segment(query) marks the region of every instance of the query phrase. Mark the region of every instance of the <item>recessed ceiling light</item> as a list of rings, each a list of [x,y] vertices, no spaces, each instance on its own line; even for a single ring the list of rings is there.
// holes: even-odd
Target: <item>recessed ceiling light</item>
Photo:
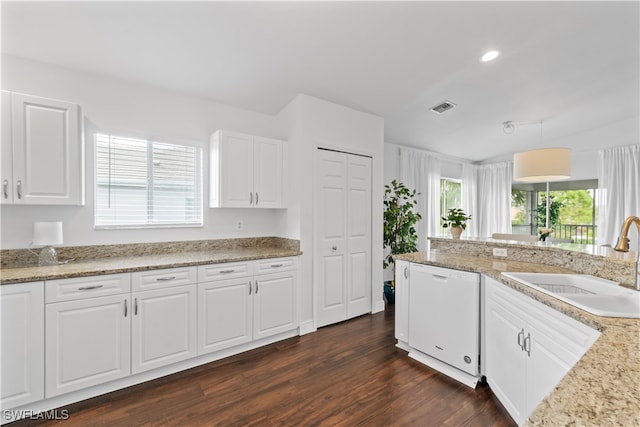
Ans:
[[[484,62],[488,62],[493,60],[499,56],[501,52],[497,51],[493,50],[494,51],[489,51],[484,54],[481,58],[481,61]]]

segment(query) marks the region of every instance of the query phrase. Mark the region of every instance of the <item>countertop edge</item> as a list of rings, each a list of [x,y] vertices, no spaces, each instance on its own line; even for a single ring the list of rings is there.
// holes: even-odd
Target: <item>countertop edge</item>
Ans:
[[[272,250],[263,248],[252,253],[248,249],[246,254],[242,254],[226,256],[222,255],[217,256],[213,255],[208,256],[200,252],[175,254],[164,254],[159,258],[186,258],[182,260],[159,260],[153,256],[146,256],[123,258],[110,258],[90,260],[84,260],[70,264],[46,267],[29,266],[12,268],[2,267],[4,271],[9,270],[13,272],[21,270],[26,274],[5,278],[0,270],[0,285],[5,285],[41,281],[114,274],[204,265],[287,257],[303,255],[302,251],[277,248]],[[123,262],[124,266],[111,265]],[[190,255],[197,259],[187,259]],[[127,266],[127,262],[135,264]]]

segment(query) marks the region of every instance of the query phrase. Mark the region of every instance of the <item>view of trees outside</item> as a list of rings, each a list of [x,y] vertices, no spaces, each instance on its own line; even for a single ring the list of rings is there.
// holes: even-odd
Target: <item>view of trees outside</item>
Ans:
[[[448,179],[440,179],[440,210],[441,216],[446,216],[449,209],[456,208],[461,208],[461,182]],[[441,219],[439,223],[443,223]],[[443,234],[445,231],[443,228]]]
[[[550,224],[554,230],[554,237],[570,239],[578,243],[595,243],[595,226],[594,207],[595,189],[580,189],[576,190],[550,191]],[[512,190],[512,224],[515,232],[522,232],[528,234],[535,234],[535,228],[545,227],[546,211],[546,192],[538,192],[535,207],[529,208],[533,203],[529,201],[537,192],[521,190]]]

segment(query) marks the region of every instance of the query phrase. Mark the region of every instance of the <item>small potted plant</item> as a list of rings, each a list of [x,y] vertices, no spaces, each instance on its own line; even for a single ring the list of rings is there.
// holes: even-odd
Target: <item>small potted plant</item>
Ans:
[[[389,185],[385,185],[383,223],[383,239],[384,247],[390,249],[389,253],[383,258],[383,269],[395,264],[392,255],[413,252],[417,251],[417,235],[415,227],[416,223],[421,219],[421,215],[414,210],[417,204],[416,198],[418,194],[415,189],[410,190],[403,184],[393,180]],[[385,282],[385,295],[389,304],[394,303],[395,294],[394,281]]]
[[[471,220],[471,215],[467,215],[462,209],[458,208],[453,208],[448,210],[448,215],[445,217],[441,217],[443,222],[442,227],[445,228],[450,228],[450,232],[453,239],[460,239],[460,234],[461,236],[463,230],[465,230],[467,225],[467,221]]]

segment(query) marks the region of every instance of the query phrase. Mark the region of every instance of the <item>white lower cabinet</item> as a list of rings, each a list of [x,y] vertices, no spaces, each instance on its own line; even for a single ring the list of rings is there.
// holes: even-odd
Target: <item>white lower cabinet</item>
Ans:
[[[258,339],[263,338],[294,329],[297,327],[297,314],[295,300],[295,287],[296,281],[294,272],[282,272],[255,276],[254,281],[254,305],[253,338]]]
[[[395,336],[398,341],[399,346],[408,349],[409,331],[409,262],[405,261],[395,261],[395,302],[396,306],[395,313]]]
[[[264,261],[198,266],[198,354],[204,354],[228,348],[295,329],[298,325],[296,297],[297,269],[297,258],[283,258]]]
[[[196,356],[196,297],[197,290],[195,284],[133,293],[133,314],[131,328],[131,340],[132,344],[131,353],[131,370],[134,374],[170,364]]]
[[[130,274],[99,276],[87,278],[55,280],[47,283],[46,326],[45,342],[46,354],[46,374],[45,381],[47,398],[121,378],[130,375],[130,323],[131,315]],[[112,295],[99,296],[109,284],[118,283],[106,292]],[[73,293],[69,292],[73,287],[78,294],[67,300]],[[66,292],[55,291],[65,289]]]
[[[206,283],[199,283],[198,288],[198,353],[202,354],[217,351],[252,341],[253,298],[249,295],[253,293],[251,276],[247,277],[215,281]]]
[[[34,282],[21,284],[5,285],[0,287],[1,340],[1,381],[0,408],[11,408],[37,401],[44,398],[44,291],[44,282]]]
[[[292,331],[298,326],[296,297],[298,277],[296,256],[266,260],[185,267],[7,285],[0,286],[1,320],[1,387],[0,404],[3,409],[14,408],[117,380],[114,384],[136,384],[134,374],[157,370],[141,378],[154,378],[214,360],[218,355],[198,360],[196,356],[236,347],[240,352],[249,348],[237,346],[261,339]],[[87,391],[87,397],[94,396],[95,389]]]
[[[516,422],[522,426],[536,407],[553,389],[597,339],[599,332],[528,297],[490,278],[485,277],[485,372],[489,386]]]

